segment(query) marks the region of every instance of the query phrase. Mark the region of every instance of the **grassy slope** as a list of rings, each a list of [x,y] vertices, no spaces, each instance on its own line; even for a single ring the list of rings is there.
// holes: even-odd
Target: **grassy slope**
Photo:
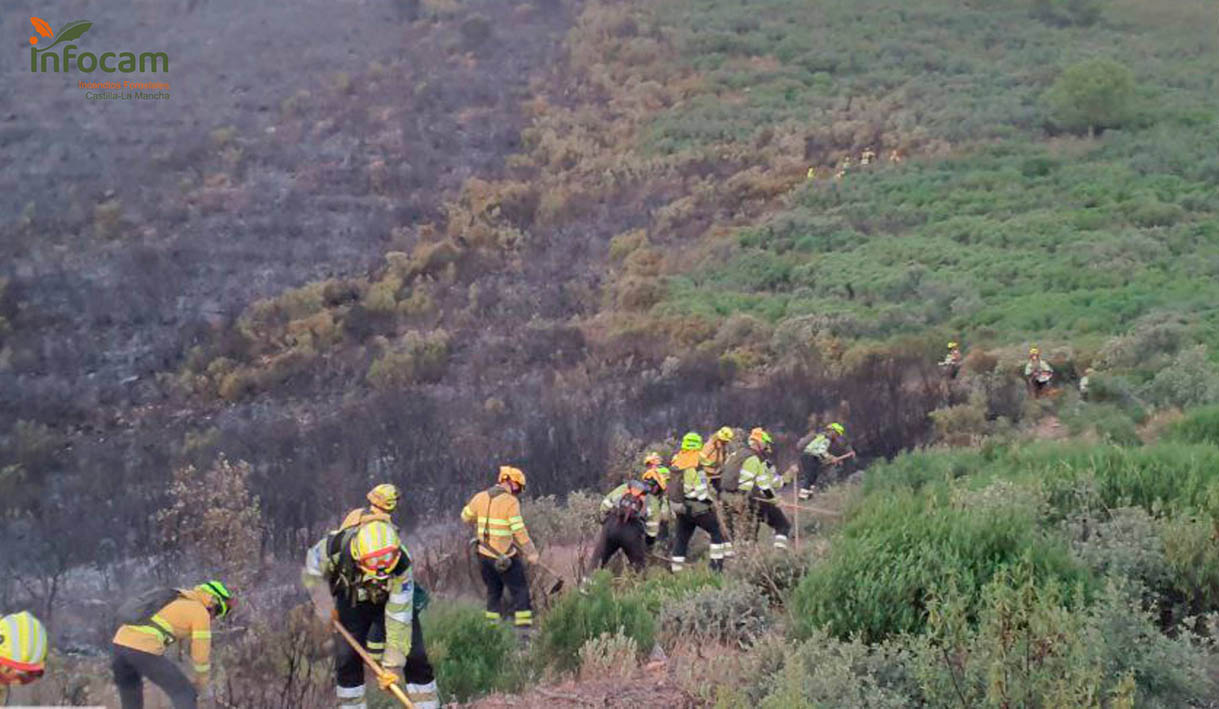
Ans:
[[[914,159],[853,173],[839,186],[826,179],[799,188],[759,226],[738,229],[687,275],[674,279],[656,314],[696,313],[715,319],[743,310],[776,321],[813,313],[847,314],[850,335],[882,338],[931,326],[1006,341],[1051,338],[1099,338],[1122,331],[1141,316],[1164,310],[1189,312],[1200,340],[1219,342],[1219,203],[1213,186],[1219,175],[1211,85],[1219,60],[1212,36],[1189,26],[1201,6],[1191,2],[1166,2],[1164,12],[1153,17],[1128,4],[1106,4],[1098,24],[1060,27],[1032,18],[1025,3],[895,2],[742,3],[731,0],[679,0],[658,5],[657,22],[674,30],[681,60],[703,77],[702,91],[658,115],[643,134],[642,149],[662,154],[720,149],[724,143],[765,144],[771,132],[795,125],[804,127],[807,162],[823,167],[873,144],[882,153],[899,146]],[[1139,82],[1143,114],[1128,131],[1107,133],[1098,140],[1048,139],[1041,96],[1065,64],[1097,55],[1115,57],[1133,67]]]

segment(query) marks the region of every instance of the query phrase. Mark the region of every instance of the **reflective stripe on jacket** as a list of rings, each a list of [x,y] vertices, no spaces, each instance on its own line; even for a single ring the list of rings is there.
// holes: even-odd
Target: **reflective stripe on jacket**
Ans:
[[[764,461],[757,455],[752,455],[742,464],[740,476],[739,491],[744,492],[749,492],[756,489],[761,492],[772,491],[782,487],[783,482],[781,477],[777,472],[772,462],[768,460]]]
[[[148,625],[121,625],[113,638],[114,644],[155,655],[163,655],[169,644],[189,639],[191,660],[196,674],[205,678],[210,670],[211,620],[207,605],[208,597],[198,590],[182,591],[181,597],[167,604],[152,616]]]
[[[462,522],[474,524],[479,553],[490,558],[495,558],[499,555],[512,556],[518,552],[513,542],[522,549],[532,549],[533,545],[522,517],[519,500],[502,486],[498,485],[475,495],[461,511]]]

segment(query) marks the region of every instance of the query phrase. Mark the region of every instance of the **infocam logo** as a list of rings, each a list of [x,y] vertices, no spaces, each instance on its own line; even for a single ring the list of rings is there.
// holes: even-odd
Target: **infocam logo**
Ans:
[[[169,72],[169,56],[164,52],[107,51],[99,55],[92,52],[77,52],[78,46],[72,42],[79,39],[92,28],[93,23],[86,21],[75,21],[67,24],[56,34],[46,21],[32,16],[30,20],[37,34],[29,36],[30,50],[30,72],[36,73],[80,71],[86,73],[92,73],[99,70],[105,73],[128,73]],[[48,44],[39,49],[40,40],[54,38]]]

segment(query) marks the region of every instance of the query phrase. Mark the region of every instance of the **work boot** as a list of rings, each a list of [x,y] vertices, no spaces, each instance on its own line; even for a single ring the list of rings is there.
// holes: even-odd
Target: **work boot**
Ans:
[[[811,486],[807,487],[802,487],[799,491],[798,496],[800,500],[810,500],[814,493],[814,488]]]

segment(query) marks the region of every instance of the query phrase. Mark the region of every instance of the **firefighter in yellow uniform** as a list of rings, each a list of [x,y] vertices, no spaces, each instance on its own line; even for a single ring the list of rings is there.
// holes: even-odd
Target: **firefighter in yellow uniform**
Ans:
[[[384,521],[398,528],[392,519],[392,513],[396,508],[400,498],[400,492],[395,485],[388,483],[380,483],[367,493],[366,497],[370,506],[353,509],[346,515],[339,528],[341,530],[357,527],[372,521]],[[378,661],[382,660],[385,647],[385,624],[373,624],[369,631],[366,646],[371,656]]]
[[[6,704],[9,686],[28,684],[42,677],[49,648],[49,639],[46,629],[39,620],[27,611],[0,617],[0,705]]]
[[[207,688],[210,666],[212,619],[226,617],[235,604],[235,597],[222,582],[211,580],[189,589],[158,588],[128,599],[119,609],[120,626],[113,639],[112,671],[123,709],[143,709],[143,679],[147,679],[162,689],[169,697],[175,709],[195,709],[198,695]],[[167,646],[185,640],[190,640],[190,654],[195,675],[192,683],[174,663],[164,656]]]
[[[396,508],[400,495],[398,488],[394,485],[389,483],[381,483],[368,492],[366,497],[371,506],[358,508],[351,511],[346,515],[339,529],[345,529],[378,519],[392,523],[391,515]]]
[[[487,592],[485,616],[489,622],[498,623],[511,611],[518,638],[522,643],[528,642],[533,623],[528,581],[522,555],[528,563],[537,563],[539,555],[529,535],[522,516],[518,497],[526,487],[525,474],[516,467],[500,466],[496,485],[473,496],[461,511],[461,521],[473,525],[475,536],[471,543],[477,545],[481,573]],[[506,607],[502,602],[506,589],[510,598]]]
[[[667,488],[667,494],[676,524],[671,570],[677,572],[684,570],[690,540],[696,528],[700,528],[707,532],[711,540],[709,552],[710,566],[714,571],[722,571],[724,558],[730,553],[731,545],[725,537],[714,508],[715,494],[700,464],[703,441],[697,432],[689,432],[683,437],[680,451],[673,457],[671,465],[676,471]]]
[[[426,595],[415,585],[412,559],[395,526],[383,520],[377,519],[353,527],[332,531],[311,547],[306,556],[302,579],[320,616],[331,617],[345,629],[356,642],[368,647],[370,637],[384,638],[384,672],[376,679],[383,691],[403,678],[407,697],[417,709],[437,709],[439,703],[434,671],[427,655],[419,614],[426,604]],[[340,709],[365,709],[365,673],[362,659],[344,638],[336,637],[334,661],[337,697]]]

